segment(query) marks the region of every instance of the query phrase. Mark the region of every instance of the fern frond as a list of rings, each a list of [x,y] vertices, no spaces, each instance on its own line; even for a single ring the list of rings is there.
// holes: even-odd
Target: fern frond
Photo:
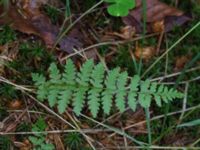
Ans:
[[[32,76],[32,80],[35,82],[35,86],[39,87],[38,88],[37,93],[37,97],[40,101],[44,101],[48,93],[48,91],[46,87],[46,80],[44,76],[42,75],[40,75],[36,73],[34,74],[33,72]]]
[[[57,103],[57,99],[59,92],[59,90],[53,87],[53,89],[50,88],[49,91],[47,98],[49,103],[50,107],[52,107]]]
[[[137,93],[139,89],[138,89],[140,78],[138,75],[136,75],[131,79],[130,88],[130,89],[128,93],[128,104],[133,111],[137,110],[136,109],[137,103],[136,101]]]
[[[50,81],[53,83],[58,83],[59,79],[60,81],[61,76],[60,71],[58,69],[56,64],[54,63],[52,63],[49,68],[50,77]]]
[[[70,84],[74,85],[77,83],[75,81],[77,72],[76,68],[73,62],[71,61],[73,60],[68,60],[66,63],[64,73],[62,75],[62,80],[67,83]]]
[[[86,61],[81,68],[79,74],[78,72],[76,80],[79,85],[78,86],[80,87],[76,88],[74,95],[73,104],[74,108],[74,112],[78,115],[79,115],[84,105],[84,101],[86,94],[87,90],[88,92],[89,87],[89,83],[91,74],[93,70],[94,64],[95,63],[92,60]]]
[[[80,69],[80,71],[77,76],[77,81],[79,84],[84,86],[88,86],[88,82],[89,82],[92,71],[94,66],[94,62],[91,60],[87,60],[89,61],[86,61]]]
[[[150,107],[152,99],[155,99],[156,105],[161,106],[163,102],[167,103],[177,98],[182,98],[183,94],[174,89],[170,89],[163,85],[159,85],[156,83],[151,83],[150,80],[141,81],[140,77],[136,75],[129,80],[127,72],[120,72],[120,68],[116,68],[106,73],[103,64],[94,65],[94,62],[91,60],[86,61],[82,66],[78,72],[75,66],[71,60],[68,60],[65,66],[64,72],[60,74],[60,71],[57,67],[55,63],[51,64],[49,68],[49,77],[48,81],[43,75],[36,74],[32,74],[33,81],[34,81],[37,88],[37,98],[42,101],[48,99],[50,107],[57,106],[59,113],[63,113],[66,109],[72,100],[73,110],[79,116],[83,108],[86,101],[94,118],[96,117],[99,111],[102,103],[102,109],[105,114],[109,114],[114,100],[117,108],[122,112],[125,110],[126,99],[129,107],[134,111],[135,111],[138,104],[144,108]]]
[[[69,85],[70,86],[66,86],[63,90],[59,92],[58,101],[58,109],[59,113],[61,113],[65,112],[66,109],[70,102],[72,96],[75,89],[76,84],[76,80],[75,82],[77,72],[76,68],[73,62],[71,61],[73,60],[68,60],[65,66],[64,73],[62,73],[62,79],[61,79],[64,84],[65,82],[65,85]]]
[[[57,105],[58,96],[60,91],[59,89],[59,85],[61,82],[61,75],[59,69],[58,69],[56,64],[54,63],[52,63],[49,68],[49,75],[50,73],[49,78],[50,76],[49,84],[47,88],[48,88],[48,93],[47,97],[50,107],[53,107],[56,103]]]
[[[147,80],[141,82],[140,93],[139,92],[139,96],[138,100],[139,98],[139,103],[142,107],[146,108],[150,107],[151,97],[151,93],[149,93],[149,89],[148,91],[150,84],[150,80],[147,79]]]
[[[74,94],[73,104],[74,110],[74,112],[77,114],[75,115],[80,115],[82,109],[84,105],[84,103],[85,95],[88,89],[84,87],[80,87],[78,88],[77,88]]]
[[[102,64],[98,64],[94,69],[92,72],[90,81],[91,85],[95,88],[91,88],[91,90],[89,90],[88,95],[88,102],[89,108],[94,118],[95,117],[96,117],[100,107],[100,93],[102,92],[103,88],[103,82],[105,70],[104,71],[104,66]]]
[[[105,81],[105,89],[102,93],[102,99],[103,109],[106,114],[109,114],[110,112],[111,107],[112,105],[112,101],[113,95],[114,95],[117,88],[116,86],[117,78],[118,78],[120,69],[118,68],[114,68],[116,69],[111,70],[108,74]]]
[[[126,86],[128,77],[128,73],[126,72],[124,72],[120,74],[117,80],[117,91],[115,101],[117,108],[121,111],[119,112],[123,112],[125,109],[125,100],[124,102],[125,97],[127,94]]]
[[[61,112],[61,114],[65,112],[66,109],[70,102],[70,98],[71,98],[73,93],[71,89],[67,89],[65,90],[60,92],[58,98],[58,110],[60,114]]]

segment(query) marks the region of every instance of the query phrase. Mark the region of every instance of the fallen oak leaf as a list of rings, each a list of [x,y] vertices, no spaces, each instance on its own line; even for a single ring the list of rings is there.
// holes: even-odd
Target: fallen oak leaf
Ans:
[[[158,21],[158,22],[164,20],[165,33],[171,30],[172,30],[175,25],[181,25],[190,20],[190,18],[185,15],[184,14],[182,11],[177,9],[157,0],[146,0],[146,17],[147,29],[145,29],[149,32],[152,32],[152,24],[153,24]],[[127,25],[134,26],[136,29],[137,33],[141,33],[142,31],[142,27],[143,21],[142,23],[143,17],[143,13],[142,15],[143,10],[142,1],[140,0],[136,0],[136,8],[131,11],[130,12],[128,16],[122,18],[123,22]]]

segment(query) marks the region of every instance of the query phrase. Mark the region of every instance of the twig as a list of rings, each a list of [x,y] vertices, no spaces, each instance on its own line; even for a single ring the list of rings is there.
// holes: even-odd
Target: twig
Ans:
[[[104,42],[95,44],[94,44],[85,48],[84,48],[78,52],[77,52],[70,54],[67,56],[61,59],[61,61],[63,61],[73,56],[74,56],[79,53],[84,52],[93,48],[94,48],[106,45],[115,45],[122,44],[135,41],[142,39],[142,37],[138,37],[136,38],[135,38],[128,40],[113,41]],[[158,34],[149,34],[151,35],[147,35],[146,38],[151,37],[156,35]]]
[[[167,50],[151,65],[149,67],[143,74],[142,77],[144,77],[157,63],[168,53],[172,50],[173,50],[173,48],[179,44],[181,42],[193,31],[198,27],[199,27],[200,23],[200,21],[195,25],[187,32],[179,39]]]
[[[189,82],[187,82],[185,86],[184,97],[183,101],[182,112],[179,119],[179,124],[180,124],[182,120],[185,113],[187,103],[188,93],[189,86]]]

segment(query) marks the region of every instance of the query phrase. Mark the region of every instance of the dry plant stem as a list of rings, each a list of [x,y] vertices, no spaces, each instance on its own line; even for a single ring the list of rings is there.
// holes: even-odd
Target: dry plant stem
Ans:
[[[95,50],[95,51],[101,63],[103,64],[106,71],[107,72],[109,72],[109,70],[106,64],[105,60],[106,59],[102,57],[96,49]]]
[[[39,134],[51,134],[66,133],[71,133],[78,132],[78,131],[74,129],[72,130],[54,130],[48,131],[32,132],[0,132],[0,135],[24,135]],[[97,134],[103,132],[113,132],[112,130],[106,129],[82,129],[81,131],[86,134],[86,133],[89,134]]]
[[[149,146],[148,148],[152,150],[156,150],[154,149],[159,150],[199,150],[200,148],[200,147],[192,147],[188,146],[184,147],[179,146],[181,147],[176,146],[172,147],[174,146],[158,146],[154,145],[156,146]],[[105,149],[99,148],[97,149],[100,150],[106,150],[104,149],[110,150],[114,150],[118,149],[123,150],[133,150],[137,149],[140,150],[144,150],[144,147],[140,146],[135,146],[123,147],[120,146],[116,147],[105,147]]]
[[[167,75],[160,77],[155,78],[151,80],[151,82],[156,81],[163,81],[165,79],[171,78],[179,75],[183,73],[182,72],[183,71],[178,72]],[[186,70],[185,73],[193,72],[194,71],[200,70],[200,66],[196,67]]]
[[[124,44],[126,43],[135,41],[140,40],[143,38],[142,37],[138,37],[128,40],[113,41],[99,43],[92,45],[80,50],[81,51],[70,54],[60,60],[63,61],[69,58],[78,54],[79,53],[81,53],[91,49],[94,48],[106,45],[113,45]],[[144,37],[147,38],[152,37],[158,34],[156,33],[152,34],[150,34]]]
[[[131,125],[124,128],[124,130],[127,130],[134,127],[139,126],[140,126],[146,123],[146,120],[139,122]],[[185,112],[192,111],[196,109],[200,108],[200,103],[199,105],[185,109],[184,112],[185,114]],[[181,111],[177,111],[166,114],[166,116],[171,116],[176,115],[182,113],[183,113],[183,110],[179,110]],[[160,115],[158,116],[153,117],[149,120],[152,121],[157,120],[165,117],[165,115]],[[117,133],[114,133],[109,136],[112,137]]]
[[[47,113],[37,111],[27,110],[28,113],[33,114],[47,115],[49,114],[45,114]],[[7,110],[7,112],[14,113],[12,112],[16,113],[20,113],[24,111],[25,110]]]
[[[52,49],[55,49],[56,46],[59,42],[65,35],[66,33],[70,31],[73,26],[77,23],[84,17],[88,14],[95,8],[101,4],[102,4],[104,0],[102,0],[100,1],[93,6],[85,12],[77,19],[72,23],[70,24],[68,28],[58,35],[58,37]]]
[[[28,108],[24,110],[16,119],[13,124],[14,125],[12,125],[6,130],[4,131],[7,132],[8,132],[15,128],[16,128],[16,126],[20,123],[20,119],[27,113]],[[8,131],[8,129],[9,129],[9,130]]]
[[[190,111],[200,108],[200,103],[199,105],[185,109],[184,111],[182,110],[173,112],[166,114],[167,116],[171,116],[179,114],[185,112],[183,113]],[[125,131],[126,130],[133,127],[139,126],[145,123],[146,123],[145,119],[144,121],[139,122],[129,126],[125,127]],[[160,119],[164,117],[165,115],[160,115],[158,116],[152,117],[151,120],[152,121]]]
[[[11,82],[5,78],[1,76],[0,77],[0,82],[3,82],[13,86],[17,89],[20,90],[29,92],[33,92],[33,89],[31,89],[27,88],[22,85],[18,85],[12,82]]]
[[[181,42],[193,31],[197,28],[199,27],[200,23],[200,21],[195,25],[186,33],[178,40],[167,50],[151,65],[150,66],[143,74],[141,77],[143,78],[158,62],[164,57],[166,57],[164,56],[168,53]]]
[[[8,61],[10,61],[11,63],[12,59],[6,56],[0,56],[0,61],[3,61],[1,59]]]
[[[185,85],[184,97],[183,102],[182,108],[182,112],[179,119],[179,123],[177,124],[180,124],[181,123],[185,113],[187,103],[188,93],[189,86],[189,82],[188,81]]]
[[[89,137],[89,136],[82,132],[79,126],[76,122],[74,118],[67,112],[66,113],[67,115],[70,119],[75,125],[76,127],[85,138],[92,148],[94,150],[95,150],[95,148],[92,143],[94,140]]]
[[[25,94],[27,95],[33,100],[48,111],[49,112],[58,118],[62,121],[67,124],[73,128],[77,130],[77,132],[78,132],[84,136],[84,137],[88,135],[86,135],[81,131],[81,129],[78,129],[74,126],[59,115],[47,107],[47,106],[40,102],[32,96],[30,94],[26,93]],[[86,140],[88,141],[87,137]]]
[[[168,68],[169,58],[169,54],[167,52],[166,56],[165,67],[165,77],[168,73]],[[168,49],[168,43],[167,34],[164,34],[165,39],[166,43],[166,49]]]
[[[103,127],[110,129],[116,133],[122,136],[125,136],[132,141],[140,145],[141,146],[145,146],[143,148],[149,144],[136,140],[135,138],[134,138],[130,136],[124,132],[121,131],[115,128],[111,127],[107,125],[97,121],[83,114],[80,114],[80,116],[81,116],[97,124],[98,124]]]
[[[158,56],[162,42],[164,34],[164,32],[163,30],[160,34],[157,47],[156,49],[156,53]]]
[[[200,138],[198,139],[193,143],[190,145],[192,147],[199,143],[200,142]]]
[[[200,80],[200,76],[197,77],[190,80],[183,81],[177,84],[181,85],[179,84],[184,84],[194,82]],[[163,82],[162,83],[162,84],[167,85],[174,85],[178,83],[175,82],[165,82],[167,83]]]

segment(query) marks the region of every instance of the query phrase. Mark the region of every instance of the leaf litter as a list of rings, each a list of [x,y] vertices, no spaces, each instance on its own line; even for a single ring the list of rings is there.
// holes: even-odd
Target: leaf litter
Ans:
[[[60,26],[52,24],[49,17],[42,11],[41,12],[41,7],[47,3],[47,0],[39,1],[41,0],[20,0],[16,2],[9,5],[9,10],[13,10],[8,12],[0,19],[0,24],[8,24],[14,29],[22,33],[30,35],[34,35],[42,39],[47,48],[52,49],[60,31]],[[183,11],[165,4],[157,0],[147,0],[147,31],[150,33],[164,32],[168,32],[172,30],[176,25],[182,25],[192,19],[185,15]],[[109,38],[104,41],[110,41],[110,39],[114,41],[121,40],[129,40],[136,37],[140,37],[142,32],[142,26],[143,22],[141,0],[136,0],[136,9],[130,11],[128,17],[122,17],[122,21],[123,21],[125,25],[119,32],[111,30],[112,31],[105,30],[103,33],[110,36]],[[83,21],[72,28],[68,34],[59,41],[60,50],[66,52],[70,54],[74,53],[74,49],[80,49],[88,45],[92,45],[98,42],[94,37],[89,36],[88,24]],[[128,111],[122,115],[118,115],[107,121],[107,123],[122,129],[126,127],[130,126],[135,123],[145,121],[144,112],[139,110],[135,114]],[[117,135],[108,140],[110,133],[105,132],[99,133],[90,137],[96,138],[105,146],[117,146],[125,144],[122,137]],[[139,60],[141,56],[144,61],[147,62],[153,57],[155,56],[156,50],[156,46],[148,46],[144,47],[136,46],[135,45],[134,52],[135,57]],[[134,135],[146,135],[147,132],[145,124],[131,128],[127,131]],[[63,127],[67,126],[57,120],[50,117],[46,117],[48,121],[51,120],[51,127],[53,123],[53,129],[69,129],[69,127]],[[175,66],[178,70],[182,69],[188,61],[184,56],[177,59]],[[62,136],[57,134],[51,138],[58,144],[57,147],[63,145],[61,140]],[[12,131],[16,131],[16,125],[17,123],[12,126],[12,122],[18,119],[18,117],[13,117],[11,121],[7,124]],[[87,59],[90,53],[91,58],[96,58],[96,53],[91,54],[94,50],[88,52]],[[80,123],[82,122],[76,118],[77,123],[79,123],[81,128],[85,128],[84,124]],[[116,52],[117,47],[112,45],[111,49]],[[2,5],[0,8],[0,14],[4,13]],[[91,127],[87,121],[86,124],[88,129]],[[67,120],[70,120],[66,115],[62,116]],[[172,142],[169,144],[179,145]],[[127,144],[132,144],[129,140]],[[27,117],[24,119],[24,120],[28,121]],[[102,38],[100,35],[100,41]],[[38,115],[32,115],[35,117]],[[174,137],[175,140],[178,137]]]

